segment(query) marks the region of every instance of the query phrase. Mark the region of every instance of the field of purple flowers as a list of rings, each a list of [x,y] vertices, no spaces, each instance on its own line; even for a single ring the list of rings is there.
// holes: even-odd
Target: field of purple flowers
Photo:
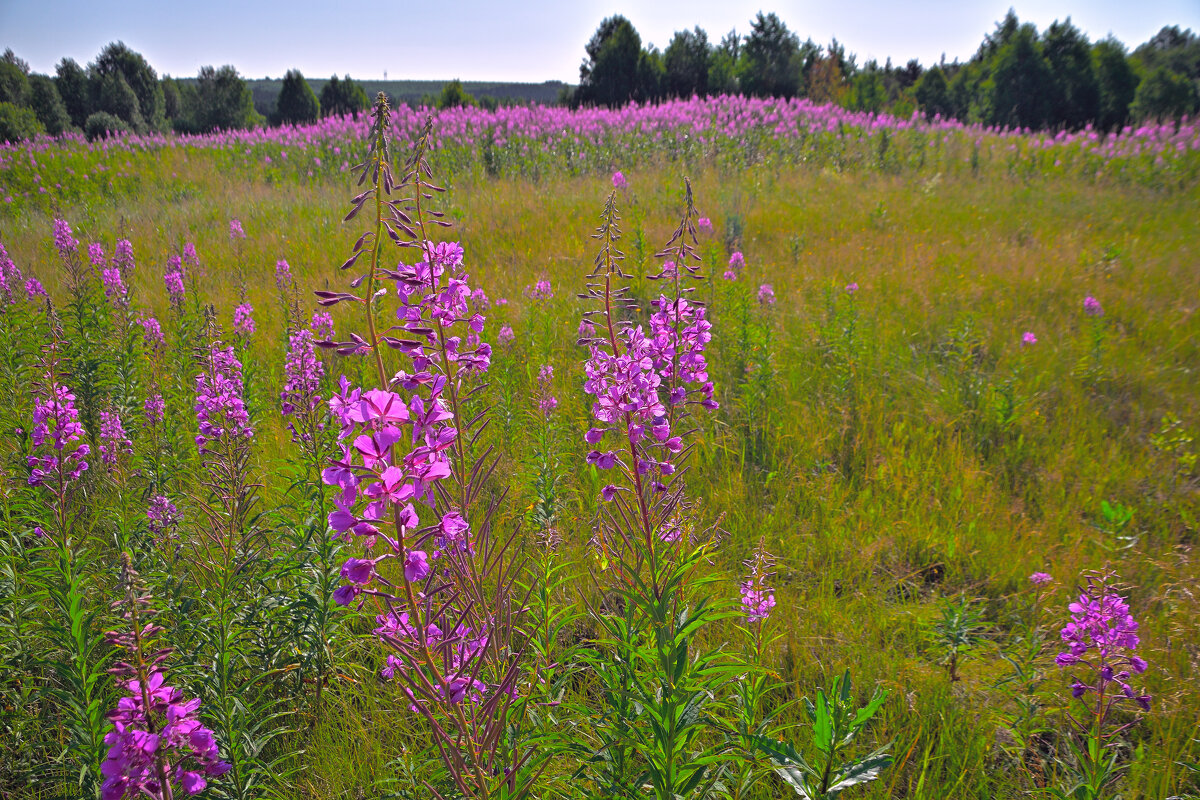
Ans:
[[[1200,569],[1194,558],[1200,502],[1196,219],[1200,218],[1200,129],[1194,122],[1057,136],[861,114],[800,102],[718,98],[608,111],[531,108],[393,112],[381,102],[362,120],[200,137],[47,140],[0,150],[0,798],[776,798],[1162,798],[1200,794]]]

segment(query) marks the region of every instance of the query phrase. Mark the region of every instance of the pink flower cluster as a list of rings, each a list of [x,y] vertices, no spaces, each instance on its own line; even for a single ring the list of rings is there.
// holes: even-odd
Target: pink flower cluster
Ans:
[[[747,564],[749,575],[740,587],[741,603],[746,614],[747,623],[767,621],[776,603],[773,589],[767,584],[771,577],[770,569],[773,561],[761,544],[753,557]]]
[[[35,398],[31,439],[34,448],[42,448],[49,437],[53,451],[43,456],[30,456],[27,463],[31,470],[28,485],[35,486],[61,479],[65,482],[76,481],[88,467],[86,459],[90,452],[90,445],[81,442],[84,432],[75,403],[75,397],[66,386],[53,385],[49,397],[41,396]]]
[[[177,529],[180,519],[178,510],[168,497],[156,494],[152,499],[146,513],[149,531],[156,536],[164,533],[171,534]]]
[[[280,259],[277,263],[275,269],[275,278],[277,289],[281,290],[285,290],[289,288],[293,285],[293,278],[290,265],[286,260]]]
[[[236,334],[244,336],[248,336],[254,333],[256,329],[255,323],[253,317],[253,306],[249,303],[244,302],[235,307],[233,315],[233,328]]]
[[[101,461],[105,466],[110,468],[116,466],[122,455],[132,455],[132,443],[126,435],[118,411],[100,411],[99,449]]]
[[[301,330],[289,335],[289,348],[284,365],[285,383],[280,395],[282,415],[287,418],[287,426],[295,442],[309,441],[312,437],[310,430],[304,424],[298,429],[293,418],[297,414],[313,414],[321,404],[320,384],[325,372],[325,364],[317,358],[313,343],[313,333],[309,330]],[[317,430],[324,429],[324,421],[314,420]]]
[[[772,285],[768,283],[763,283],[759,288],[757,296],[760,305],[774,305],[776,302],[776,297],[774,293]]]
[[[0,242],[0,296],[5,306],[10,305],[14,302],[14,294],[15,288],[21,285],[24,279],[22,273],[9,256],[4,246]]]
[[[201,453],[209,452],[215,445],[241,438],[250,438],[253,434],[244,400],[244,390],[241,364],[235,356],[232,347],[223,347],[220,342],[215,342],[210,346],[207,370],[196,377],[195,385],[195,410],[199,427],[196,442]]]
[[[547,364],[540,368],[537,375],[537,384],[535,395],[539,412],[545,419],[549,419],[558,405],[558,399],[550,392],[554,374],[553,367]]]
[[[654,310],[650,319],[650,337],[648,353],[653,360],[653,366],[658,372],[669,391],[667,402],[674,407],[688,400],[688,384],[695,385],[699,403],[706,409],[713,410],[719,406],[713,398],[713,385],[708,376],[705,350],[711,339],[711,325],[706,318],[706,308],[681,297],[673,301],[663,294],[658,299],[650,302]]]
[[[733,281],[737,280],[745,266],[745,259],[743,253],[739,251],[735,251],[730,257],[728,262],[728,266],[723,275],[724,280]]]
[[[1080,699],[1093,692],[1102,697],[1109,695],[1108,685],[1113,682],[1119,683],[1118,692],[1112,694],[1109,702],[1122,699],[1133,700],[1144,709],[1149,710],[1150,695],[1136,693],[1128,683],[1132,673],[1141,674],[1147,669],[1147,662],[1135,653],[1139,644],[1138,627],[1124,598],[1111,588],[1104,576],[1089,578],[1086,587],[1077,600],[1069,605],[1071,620],[1061,631],[1061,638],[1068,648],[1057,655],[1056,662],[1060,667],[1087,666],[1090,673],[1087,682],[1076,678],[1072,685],[1072,695]]]

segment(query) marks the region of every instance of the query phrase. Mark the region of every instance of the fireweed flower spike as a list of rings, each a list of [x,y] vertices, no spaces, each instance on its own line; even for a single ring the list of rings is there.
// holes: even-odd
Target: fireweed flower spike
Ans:
[[[1127,603],[1115,587],[1116,576],[1108,571],[1085,575],[1085,584],[1077,600],[1069,605],[1070,620],[1060,633],[1066,649],[1055,657],[1059,668],[1072,670],[1071,694],[1080,704],[1081,714],[1070,718],[1088,744],[1084,752],[1078,752],[1082,782],[1090,792],[1087,797],[1098,798],[1106,785],[1115,779],[1119,769],[1109,750],[1118,734],[1133,722],[1108,730],[1112,710],[1118,704],[1145,711],[1150,709],[1151,696],[1130,686],[1131,676],[1143,674],[1149,665],[1136,651],[1139,645],[1138,628]]]
[[[244,388],[242,378],[242,366],[234,354],[233,348],[224,346],[217,340],[208,347],[205,369],[195,380],[195,410],[200,431],[195,440],[202,454],[220,447],[223,443],[242,438],[248,439],[254,435],[244,401]]]
[[[1104,311],[1099,301],[1093,296],[1088,295],[1083,302],[1083,306],[1085,314],[1092,317],[1100,317],[1104,316]]]
[[[433,132],[428,121],[398,182],[393,178],[389,139],[391,115],[382,93],[373,107],[368,156],[355,170],[366,190],[354,198],[346,222],[370,206],[370,228],[359,237],[342,269],[366,269],[351,285],[362,294],[316,291],[319,304],[361,303],[367,330],[344,341],[318,343],[342,353],[362,353],[374,364],[375,387],[353,388],[344,376],[328,404],[337,432],[341,455],[324,470],[323,481],[337,490],[328,522],[336,534],[361,550],[342,565],[343,586],[334,594],[340,604],[372,602],[377,610],[375,636],[392,651],[382,675],[402,682],[412,711],[426,721],[459,794],[469,798],[494,797],[501,782],[511,790],[527,788],[537,756],[516,757],[512,746],[502,755],[495,743],[506,728],[527,636],[514,636],[523,604],[511,597],[514,570],[505,557],[506,542],[491,538],[491,518],[496,501],[479,510],[480,482],[495,466],[489,447],[480,456],[471,453],[487,414],[463,412],[484,386],[482,379],[490,366],[492,347],[481,338],[486,321],[473,297],[463,249],[455,242],[432,242],[430,231],[450,224],[428,206],[441,187],[434,186],[426,157]],[[393,245],[412,255],[414,263],[394,262]],[[386,365],[396,353],[403,362],[400,371]],[[394,312],[394,323],[379,317]]]
[[[776,298],[771,284],[764,283],[759,288],[757,297],[760,304],[763,305],[774,305],[776,301]]]
[[[1031,346],[1037,344],[1037,339],[1036,335],[1032,332],[1026,331],[1022,336],[1022,344],[1026,346]]]
[[[249,303],[241,303],[235,307],[233,317],[233,326],[235,333],[241,336],[247,336],[251,335],[255,332],[256,328],[253,316],[253,306]]]
[[[289,347],[284,365],[285,379],[284,387],[280,394],[282,415],[287,419],[287,426],[295,443],[310,443],[325,426],[324,413],[317,413],[322,403],[320,392],[321,381],[325,374],[325,364],[318,359],[314,348],[312,331],[301,330],[289,335]]]
[[[112,668],[126,694],[108,715],[114,727],[103,739],[109,750],[101,771],[105,779],[101,789],[102,800],[147,797],[157,800],[169,800],[180,790],[192,796],[207,788],[208,779],[225,774],[231,766],[221,760],[215,737],[199,720],[200,699],[185,700],[182,690],[166,685],[162,666],[172,651],[168,648],[152,649],[151,639],[163,630],[152,622],[155,612],[137,573],[133,570],[128,554],[122,554],[122,581],[125,596],[112,605],[121,612],[127,628],[106,633],[110,645],[125,651],[126,660]]]

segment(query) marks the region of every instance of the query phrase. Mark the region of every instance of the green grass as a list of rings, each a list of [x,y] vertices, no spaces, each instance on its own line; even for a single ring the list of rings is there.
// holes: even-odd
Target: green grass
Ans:
[[[1161,798],[1200,791],[1200,780],[1175,763],[1200,758],[1200,593],[1196,556],[1200,476],[1179,457],[1197,453],[1199,442],[1168,453],[1154,443],[1164,417],[1174,414],[1193,435],[1200,430],[1200,277],[1197,272],[1200,190],[1104,185],[1064,173],[1014,178],[998,169],[944,174],[908,169],[893,173],[774,163],[735,168],[707,163],[691,171],[698,207],[718,228],[702,249],[726,258],[721,234],[740,221],[747,269],[740,283],[715,285],[710,369],[723,408],[704,424],[687,482],[705,520],[719,520],[724,533],[716,565],[733,597],[743,562],[761,537],[778,559],[775,628],[781,637],[767,660],[780,676],[779,700],[809,694],[848,667],[863,698],[877,685],[892,691],[864,746],[892,740],[897,763],[856,797],[1017,798],[1039,787],[1034,767],[1057,744],[1051,735],[1021,762],[1007,752],[1001,719],[1013,706],[996,684],[1007,668],[999,656],[1033,597],[1026,576],[1044,570],[1056,578],[1044,611],[1052,648],[1080,573],[1109,564],[1127,581],[1134,616],[1140,621],[1153,710],[1129,730],[1124,798]],[[220,169],[221,153],[174,152],[129,155],[130,171],[149,187],[176,173],[180,192],[123,195],[61,210],[83,240],[130,237],[140,264],[134,283],[140,301],[165,318],[162,266],[181,240],[195,241],[204,264],[203,293],[228,328],[242,269],[260,327],[253,341],[261,431],[255,451],[268,507],[282,489],[277,463],[291,448],[273,410],[286,338],[272,277],[276,259],[287,258],[302,288],[336,288],[357,228],[340,223],[353,187],[335,175],[302,182]],[[504,323],[518,332],[514,346],[497,349],[496,368],[526,391],[540,363],[551,363],[571,448],[561,530],[581,577],[596,568],[588,547],[597,484],[582,461],[588,404],[581,387],[582,350],[573,345],[580,305],[574,298],[594,255],[590,234],[609,188],[606,178],[549,173],[535,179],[447,175],[447,203],[475,283],[510,302],[489,317],[488,338]],[[408,747],[413,720],[398,696],[349,664],[320,722],[298,735],[302,769],[282,792],[293,797],[370,797],[405,787],[378,787]],[[683,173],[671,163],[626,169],[631,186],[621,201],[629,272],[643,273],[678,221]],[[920,633],[942,598],[963,591],[985,607],[986,640],[952,685]],[[50,242],[51,216],[30,210],[4,220],[0,236],[15,262],[63,297]],[[531,422],[518,404],[501,447],[500,480],[514,478],[500,525],[516,525],[533,500],[519,459]],[[1118,550],[1098,527],[1105,499],[1133,507],[1136,545]],[[1069,680],[1050,663],[1041,690],[1051,728],[1060,726]],[[1091,293],[1106,310],[1098,356],[1081,302]],[[543,276],[555,287],[550,304],[524,299],[522,289]],[[227,238],[228,218],[237,216],[247,232],[239,264]],[[772,282],[779,303],[763,310],[752,299],[759,282]],[[1002,422],[995,408],[1007,386],[1018,400],[1012,418]],[[545,796],[571,792],[566,760]],[[357,329],[347,304],[334,310],[339,333]],[[362,642],[342,652],[349,662],[372,649]],[[741,647],[732,627],[712,635]],[[637,279],[634,293],[648,300],[650,284]],[[1038,344],[1022,349],[1025,330],[1036,332]],[[791,791],[771,782],[773,797]]]

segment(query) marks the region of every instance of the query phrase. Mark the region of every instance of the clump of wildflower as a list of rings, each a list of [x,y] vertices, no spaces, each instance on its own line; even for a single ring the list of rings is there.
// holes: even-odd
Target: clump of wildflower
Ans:
[[[155,352],[165,346],[165,338],[159,322],[154,317],[144,316],[137,320],[138,324],[143,328],[143,341],[144,345],[148,351]]]
[[[768,283],[764,283],[759,287],[757,296],[758,300],[761,305],[772,305],[776,303],[776,297],[774,293],[772,285]]]
[[[1086,315],[1094,317],[1100,317],[1104,316],[1104,311],[1099,301],[1093,296],[1090,295],[1084,298],[1083,305],[1084,311]]]
[[[1088,669],[1084,678],[1075,677],[1071,689],[1074,697],[1085,701],[1089,694],[1097,694],[1101,715],[1105,715],[1114,703],[1131,699],[1145,710],[1149,709],[1151,697],[1134,691],[1128,682],[1132,674],[1142,674],[1147,668],[1147,662],[1135,653],[1139,644],[1138,627],[1125,600],[1111,585],[1112,576],[1102,573],[1086,577],[1086,584],[1077,601],[1068,605],[1072,620],[1061,630],[1061,638],[1068,648],[1056,656],[1056,663],[1062,668],[1083,666]]]
[[[131,274],[135,266],[135,262],[132,245],[130,241],[126,239],[117,241],[112,260],[112,264],[122,274],[127,276]]]
[[[13,293],[16,287],[21,285],[24,279],[22,273],[9,256],[2,243],[0,243],[0,296],[6,305],[12,304],[14,300]]]
[[[194,406],[199,426],[196,442],[201,453],[209,452],[215,444],[239,438],[251,438],[253,432],[245,406],[242,366],[235,356],[232,347],[223,347],[219,341],[210,345],[207,369],[197,376],[195,384],[196,399]]]
[[[199,719],[200,699],[186,700],[182,691],[165,683],[162,665],[170,653],[170,649],[149,650],[150,639],[163,630],[151,622],[155,612],[125,554],[122,575],[126,586],[125,597],[113,605],[124,608],[123,618],[129,626],[126,630],[105,633],[110,645],[123,649],[128,653],[127,661],[119,662],[111,671],[121,678],[120,684],[126,694],[107,715],[115,727],[103,739],[109,749],[101,771],[105,779],[101,788],[101,800],[119,800],[144,796],[164,800],[180,790],[193,796],[207,788],[207,778],[219,776],[230,770],[230,765],[222,761],[214,735]]]
[[[623,174],[621,171],[614,171],[611,177],[614,188],[619,189],[625,189],[628,184],[627,178]]]
[[[253,317],[253,306],[249,303],[242,303],[235,307],[233,315],[233,328],[235,332],[240,335],[248,336],[254,333],[256,329],[255,323]]]
[[[181,309],[185,294],[184,279],[181,260],[176,255],[168,260],[168,268],[163,277],[165,287],[172,307],[176,309]]]
[[[325,365],[317,358],[314,347],[312,331],[301,330],[289,336],[289,348],[285,362],[285,384],[280,394],[282,415],[288,419],[287,425],[294,442],[310,441],[314,433],[303,423],[298,430],[293,418],[297,413],[311,416],[323,401],[319,393],[321,380],[325,373]],[[318,419],[313,421],[318,431],[324,429],[324,422]]]
[[[55,219],[53,224],[54,230],[54,244],[60,255],[64,258],[66,258],[77,253],[79,244],[78,240],[74,238],[72,230],[70,226],[65,220],[59,219]]]
[[[143,411],[147,424],[153,426],[163,421],[165,413],[165,401],[161,394],[153,394],[146,399],[143,405]]]
[[[687,400],[688,384],[695,384],[701,393],[701,405],[711,410],[719,407],[713,399],[713,386],[707,373],[706,348],[711,339],[711,325],[706,318],[706,307],[680,297],[675,302],[664,295],[650,302],[654,311],[650,319],[650,334],[645,353],[650,356],[662,382],[671,389],[666,402],[674,407]],[[673,262],[667,262],[663,269],[673,269]]]
[[[96,242],[88,243],[87,249],[89,262],[94,269],[101,270],[107,265],[107,259],[102,245]]]
[[[473,309],[478,312],[485,311],[489,308],[490,304],[489,299],[485,291],[481,288],[477,286],[472,292],[469,298],[469,301]]]
[[[88,467],[86,459],[90,452],[89,445],[81,441],[84,432],[75,403],[75,397],[65,385],[51,385],[48,393],[35,398],[31,439],[34,448],[41,449],[49,438],[52,451],[46,455],[29,457],[27,462],[31,472],[28,482],[32,487],[57,480],[59,476],[66,482],[76,481]]]
[[[1053,577],[1047,573],[1041,572],[1034,572],[1029,577],[1029,581],[1036,586],[1043,586],[1053,582]]]
[[[1026,346],[1031,346],[1037,344],[1037,337],[1033,332],[1027,331],[1022,336],[1022,344]]]
[[[164,533],[172,537],[180,522],[180,518],[178,510],[168,497],[156,494],[152,499],[146,513],[149,531],[154,535],[158,536]]]
[[[198,268],[200,263],[195,243],[189,242],[184,245],[181,262],[193,268]]]
[[[318,310],[313,313],[310,322],[309,329],[317,341],[332,341],[335,335],[334,325],[332,315],[328,312]]]
[[[231,218],[229,225],[229,237],[231,240],[247,238],[241,223],[238,218]]]
[[[545,279],[540,279],[530,287],[526,287],[526,292],[529,297],[536,300],[547,300],[552,299],[554,295],[550,282]]]
[[[115,266],[111,267],[106,267],[101,270],[101,280],[104,287],[105,296],[110,300],[122,301],[126,299],[128,290],[123,281],[120,269]]]
[[[504,325],[499,330],[497,336],[498,342],[503,345],[511,343],[515,338],[515,333],[510,325]]]
[[[776,604],[773,590],[769,585],[773,561],[761,542],[752,557],[746,564],[748,576],[740,585],[741,602],[748,623],[762,622],[767,620]]]
[[[713,230],[713,225],[709,217],[700,217],[697,221],[697,226],[698,230],[707,233],[711,233]]]
[[[275,280],[277,288],[282,291],[290,288],[293,284],[293,278],[290,266],[286,260],[280,259],[277,263],[275,269]]]
[[[111,468],[116,466],[122,455],[132,455],[132,443],[126,435],[118,411],[100,411],[99,449],[101,461],[105,466]]]
[[[845,293],[849,295],[853,295],[859,290],[859,286],[856,282],[852,282],[847,284],[844,288]]]
[[[551,392],[551,386],[554,374],[553,367],[547,364],[542,366],[538,371],[536,395],[538,411],[548,420],[558,405],[558,400]]]
[[[25,289],[28,300],[32,301],[39,297],[47,297],[48,294],[39,280],[31,277],[26,280],[25,285]]]
[[[745,266],[744,254],[740,251],[735,251],[729,258],[727,270],[724,272],[723,276],[726,280],[733,281],[737,280]]]

